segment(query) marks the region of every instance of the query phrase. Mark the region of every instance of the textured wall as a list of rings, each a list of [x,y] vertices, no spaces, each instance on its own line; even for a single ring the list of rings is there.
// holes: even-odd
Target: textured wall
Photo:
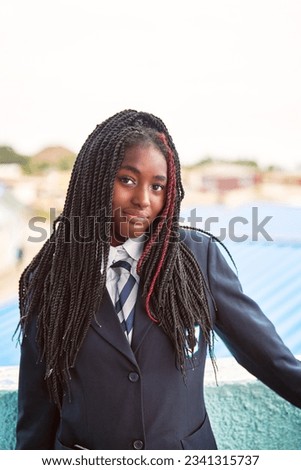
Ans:
[[[239,449],[244,450],[261,449],[266,450],[273,449],[301,450],[301,411],[288,403],[257,381],[242,383],[227,383],[219,386],[211,385],[206,385],[206,399],[208,411],[216,437],[219,449]],[[0,449],[13,449],[15,441],[14,435],[16,415],[17,392],[0,391]]]
[[[8,391],[10,392],[0,391],[0,449],[3,450],[13,449],[15,444],[15,435],[14,437],[15,429],[15,425],[17,413],[16,405],[17,401],[17,392]]]
[[[272,449],[285,450],[301,449],[301,410],[293,406],[277,395],[261,383],[256,381],[246,383],[224,384],[218,387],[212,386],[206,386],[206,399],[208,411],[219,449],[239,449],[243,450],[250,449],[267,450]]]

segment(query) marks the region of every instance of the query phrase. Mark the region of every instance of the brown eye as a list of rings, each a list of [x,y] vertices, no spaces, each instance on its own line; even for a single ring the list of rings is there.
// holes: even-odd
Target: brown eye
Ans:
[[[135,183],[132,178],[126,177],[127,176],[123,176],[118,178],[120,182],[124,184],[125,185],[130,186],[135,184]]]
[[[153,184],[152,187],[153,190],[157,192],[157,191],[161,191],[164,190],[165,187],[163,185],[157,184]]]

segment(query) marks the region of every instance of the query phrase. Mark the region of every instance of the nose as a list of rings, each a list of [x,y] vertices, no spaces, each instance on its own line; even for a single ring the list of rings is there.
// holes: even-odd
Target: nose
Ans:
[[[144,186],[140,186],[138,185],[133,193],[132,198],[132,203],[137,206],[141,208],[145,208],[149,206],[150,204],[150,199],[149,188]]]

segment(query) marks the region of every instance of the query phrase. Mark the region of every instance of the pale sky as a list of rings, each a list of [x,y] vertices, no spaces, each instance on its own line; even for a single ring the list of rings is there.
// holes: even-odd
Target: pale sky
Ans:
[[[224,158],[253,158],[263,165],[276,164],[291,168],[301,165],[301,0],[151,0],[0,0],[0,26],[0,145],[9,145],[22,154],[32,154],[49,145],[63,145],[77,153],[88,135],[96,125],[114,113],[126,108],[137,109],[154,113],[163,119],[173,138],[183,164],[190,164],[208,156]]]

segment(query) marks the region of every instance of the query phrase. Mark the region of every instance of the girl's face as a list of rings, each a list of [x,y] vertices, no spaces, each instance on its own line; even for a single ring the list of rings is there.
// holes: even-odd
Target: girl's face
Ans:
[[[121,244],[128,238],[135,238],[146,232],[151,224],[164,208],[166,196],[167,174],[167,164],[164,156],[153,144],[147,145],[136,145],[129,148],[125,151],[125,155],[116,177],[114,185],[113,198],[113,218],[112,239],[111,244],[114,246]]]

